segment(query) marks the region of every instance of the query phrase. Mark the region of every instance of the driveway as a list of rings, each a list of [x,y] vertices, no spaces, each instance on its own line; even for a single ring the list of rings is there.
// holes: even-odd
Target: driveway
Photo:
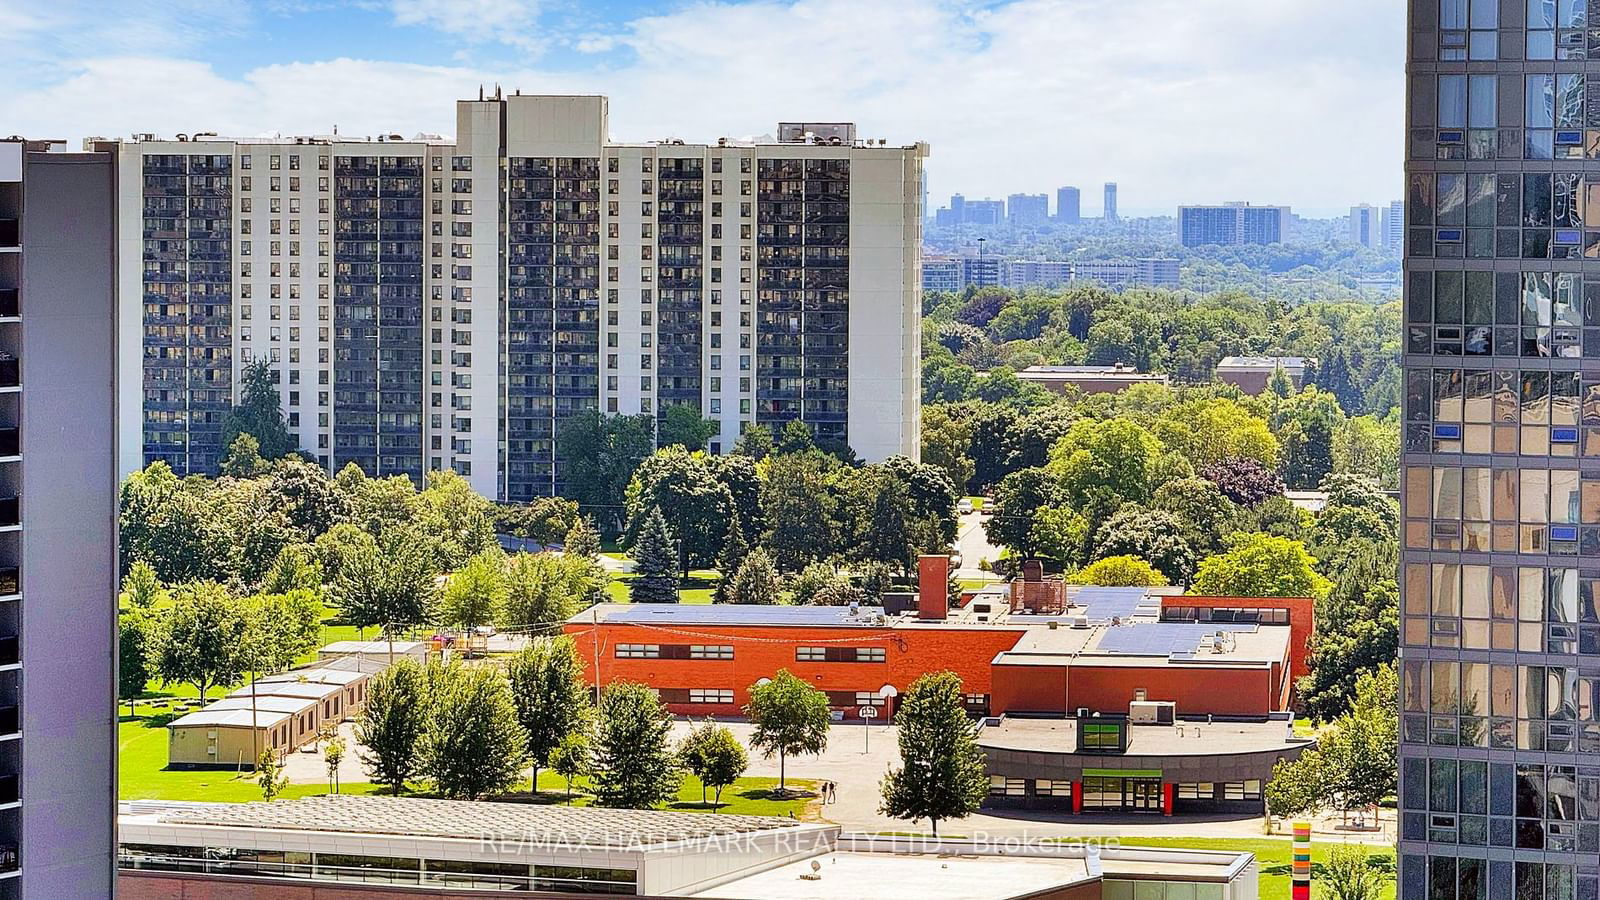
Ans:
[[[999,558],[1002,549],[989,543],[983,524],[990,518],[985,512],[977,511],[958,517],[958,533],[956,545],[961,554],[962,564],[955,574],[959,580],[994,580],[996,575],[979,567],[984,560],[994,561]]]

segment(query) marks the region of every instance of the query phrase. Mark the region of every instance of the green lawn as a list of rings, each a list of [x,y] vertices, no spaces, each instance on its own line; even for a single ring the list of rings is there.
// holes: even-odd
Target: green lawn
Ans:
[[[1292,841],[1288,839],[1261,838],[1256,839],[1195,838],[1124,838],[1119,841],[1122,846],[1142,846],[1249,852],[1255,855],[1260,871],[1259,896],[1262,900],[1287,900],[1290,896],[1291,878]],[[1369,853],[1368,866],[1387,873],[1388,881],[1379,900],[1393,900],[1396,895],[1394,876],[1396,865],[1396,853],[1393,847],[1371,845],[1366,848]],[[1326,861],[1331,848],[1337,842],[1320,840],[1318,835],[1313,834],[1313,884],[1315,884],[1319,864]],[[1087,838],[1091,841],[1104,839]]]
[[[119,725],[119,797],[124,800],[140,799],[245,802],[262,799],[253,772],[167,770],[167,716],[155,716],[136,720],[123,719]],[[686,775],[677,800],[670,809],[804,818],[816,782],[790,778],[788,788],[803,794],[800,798],[781,799],[770,796],[778,781],[771,778],[744,778],[724,790],[721,807],[702,805],[699,781]],[[565,803],[566,782],[550,770],[541,770],[539,779],[540,791],[537,803]],[[288,798],[326,794],[326,782],[289,785],[281,796]],[[381,792],[383,787],[366,782],[341,784],[341,793],[361,794]],[[589,781],[579,778],[574,787],[574,805],[589,806],[593,798],[585,792]],[[528,782],[520,784],[521,799],[527,800]]]
[[[692,570],[689,578],[682,583],[679,593],[679,602],[683,604],[706,605],[712,603],[712,594],[719,576],[714,570]],[[617,603],[631,603],[627,583],[636,576],[631,573],[612,573],[607,588],[611,601]]]

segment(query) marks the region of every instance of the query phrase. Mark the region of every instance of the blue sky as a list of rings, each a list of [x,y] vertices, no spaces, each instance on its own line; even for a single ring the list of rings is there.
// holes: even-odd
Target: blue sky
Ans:
[[[1100,182],[1119,181],[1123,212],[1169,212],[1180,203],[1243,199],[1323,214],[1399,196],[1402,143],[1403,3],[1391,0],[739,0],[651,3],[615,0],[0,0],[0,50],[11,62],[0,102],[0,133],[69,138],[209,130],[232,135],[313,133],[454,132],[452,100],[476,95],[480,83],[531,92],[602,93],[611,97],[611,134],[620,141],[768,134],[779,119],[854,120],[864,135],[932,144],[929,172],[934,202],[957,190],[976,197],[1083,187],[1086,213],[1097,210]]]

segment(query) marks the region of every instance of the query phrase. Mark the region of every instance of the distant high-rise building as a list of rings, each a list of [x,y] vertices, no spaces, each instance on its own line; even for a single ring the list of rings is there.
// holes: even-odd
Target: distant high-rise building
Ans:
[[[962,277],[963,287],[970,285],[980,287],[1001,285],[1001,258],[981,255],[976,257],[964,257],[962,261],[963,269]]]
[[[1264,244],[1282,243],[1290,217],[1289,207],[1255,206],[1242,202],[1233,202],[1217,206],[1186,206],[1179,209],[1181,243],[1185,246]]]
[[[113,152],[59,152],[46,142],[0,141],[0,897],[111,897],[115,872],[116,730],[117,471],[115,445],[117,334],[114,264],[119,252],[114,213],[119,188]],[[137,255],[140,237],[122,241]]]
[[[1044,224],[1048,219],[1048,196],[1044,194],[1011,194],[1007,200],[1008,220],[1009,224],[1015,226],[1028,226]]]
[[[1119,220],[1117,200],[1118,186],[1116,182],[1107,182],[1104,186],[1103,217],[1107,222],[1113,222]]]
[[[1368,204],[1363,204],[1350,208],[1348,238],[1351,243],[1374,249],[1382,249],[1384,242],[1382,222],[1382,209]]]
[[[1006,213],[1006,202],[1001,200],[983,199],[985,200],[967,200],[964,204],[961,220],[963,224],[980,225],[1000,225],[1005,221]]]
[[[1409,4],[1406,185],[1402,370],[1399,829],[1399,897],[1409,900],[1492,898],[1567,900],[1600,896],[1600,522],[1594,464],[1600,456],[1600,343],[1593,298],[1600,287],[1600,261],[1584,251],[1596,173],[1583,148],[1600,124],[1600,89],[1585,62],[1585,28],[1595,26],[1600,3],[1545,0],[1502,2],[1415,0]]]
[[[1404,244],[1405,225],[1404,220],[1404,214],[1405,206],[1403,201],[1397,200],[1392,202],[1384,209],[1382,222],[1383,238],[1383,249],[1392,254],[1399,253]]]
[[[960,291],[963,286],[963,265],[961,259],[956,257],[924,256],[922,270],[922,285],[924,292],[945,291]]]
[[[1079,224],[1081,220],[1081,198],[1079,188],[1066,186],[1057,189],[1057,203],[1056,220],[1063,224]]]

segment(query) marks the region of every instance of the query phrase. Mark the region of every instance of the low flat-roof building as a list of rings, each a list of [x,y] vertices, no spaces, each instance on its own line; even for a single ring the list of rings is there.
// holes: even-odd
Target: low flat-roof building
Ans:
[[[390,659],[410,658],[422,663],[427,660],[428,644],[418,641],[380,641],[343,640],[330,643],[318,651],[318,662],[327,662],[347,657],[359,657],[387,664]]]
[[[1229,356],[1220,360],[1215,369],[1215,380],[1237,386],[1247,394],[1258,395],[1265,392],[1275,371],[1282,369],[1292,382],[1295,392],[1303,386],[1305,373],[1310,360],[1300,357],[1275,357]]]
[[[131,900],[201,895],[218,900],[284,895],[347,900],[429,896],[581,896],[694,897],[727,900],[829,900],[870,894],[876,900],[1124,900],[1149,896],[1220,900],[1255,900],[1259,870],[1252,854],[1036,842],[996,846],[977,841],[842,835],[838,826],[767,817],[342,795],[267,803],[231,804],[124,803],[119,818],[119,896]]]
[[[1015,373],[1019,380],[1038,385],[1058,394],[1065,394],[1068,388],[1074,388],[1085,393],[1116,393],[1136,384],[1168,385],[1169,377],[1163,374],[1139,372],[1136,368],[1119,363],[1111,366],[1031,366]]]

